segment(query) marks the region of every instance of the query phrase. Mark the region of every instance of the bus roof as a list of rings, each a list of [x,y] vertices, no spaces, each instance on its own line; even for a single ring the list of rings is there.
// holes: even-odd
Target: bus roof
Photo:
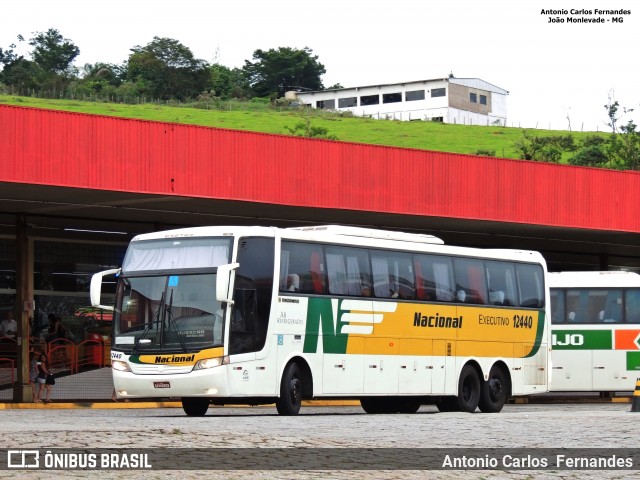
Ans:
[[[615,287],[619,288],[626,287],[640,287],[640,275],[634,272],[618,271],[580,271],[578,272],[554,272],[549,274],[549,284],[550,288],[586,288],[590,287],[609,288]]]
[[[285,228],[258,226],[212,226],[194,227],[140,234],[133,238],[132,242],[163,239],[229,236],[251,236],[278,237],[282,239],[306,241],[315,241],[364,247],[374,247],[439,254],[463,255],[481,258],[498,259],[538,263],[546,265],[543,256],[538,252],[525,250],[503,249],[486,249],[445,245],[441,239],[432,235],[383,230],[370,228],[335,225],[321,225],[305,227]]]
[[[294,227],[286,230],[296,230],[315,233],[329,233],[327,234],[355,237],[401,241],[418,243],[441,244],[445,244],[441,239],[432,235],[424,234],[409,233],[360,227],[336,225],[321,225],[323,226],[303,227]]]

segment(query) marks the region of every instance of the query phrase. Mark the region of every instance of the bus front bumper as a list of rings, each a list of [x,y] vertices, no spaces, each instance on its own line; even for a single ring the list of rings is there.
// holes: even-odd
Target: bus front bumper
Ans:
[[[223,366],[207,369],[195,371],[184,374],[135,374],[131,372],[124,372],[113,370],[113,377],[114,387],[120,398],[150,398],[193,397],[229,397],[229,391],[227,369]]]

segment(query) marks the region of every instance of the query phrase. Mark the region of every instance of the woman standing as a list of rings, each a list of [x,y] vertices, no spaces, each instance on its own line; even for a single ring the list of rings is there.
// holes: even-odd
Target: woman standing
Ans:
[[[50,403],[50,398],[52,386],[48,381],[48,377],[50,373],[49,366],[46,354],[42,353],[39,358],[37,363],[38,373],[37,381],[38,383],[38,389],[36,401],[40,403],[43,389],[46,389],[46,398],[42,401],[45,403]]]

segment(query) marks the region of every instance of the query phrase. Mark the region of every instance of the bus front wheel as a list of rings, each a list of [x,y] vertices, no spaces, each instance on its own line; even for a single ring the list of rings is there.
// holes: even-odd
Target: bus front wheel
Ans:
[[[209,398],[205,398],[183,397],[182,400],[182,405],[183,409],[187,416],[204,416],[208,410],[209,404]]]
[[[280,391],[280,395],[276,400],[276,406],[277,410],[280,415],[298,415],[301,406],[303,391],[303,384],[302,375],[300,369],[296,363],[290,363],[285,370],[281,382]]]

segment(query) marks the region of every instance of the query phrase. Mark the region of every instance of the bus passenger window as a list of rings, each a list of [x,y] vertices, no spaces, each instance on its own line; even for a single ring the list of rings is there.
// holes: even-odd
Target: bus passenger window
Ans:
[[[543,269],[538,265],[516,264],[517,279],[520,296],[520,306],[532,308],[540,308],[544,306],[544,292]]]
[[[281,253],[280,275],[279,288],[281,292],[318,293],[324,293],[324,283],[323,272],[322,251],[320,246],[311,244],[292,242],[283,242]]]
[[[482,261],[473,259],[454,258],[454,272],[457,290],[464,290],[465,294],[464,303],[483,304],[487,304],[487,292],[485,278],[485,272]]]
[[[348,247],[326,246],[327,272],[329,293],[337,295],[362,296],[366,281],[371,276],[368,250]]]
[[[550,295],[551,307],[551,319],[552,323],[566,323],[564,301],[564,291],[560,289],[551,289]]]
[[[487,275],[489,292],[489,303],[495,305],[503,305],[508,306],[515,305],[517,296],[515,267],[511,262],[486,261],[485,266]]]
[[[625,321],[628,323],[640,323],[640,289],[628,289],[625,293]]]
[[[380,298],[415,299],[415,287],[413,269],[410,255],[408,254],[399,252],[389,253],[371,250],[370,254],[371,258],[374,283],[374,295]]]
[[[444,302],[452,302],[455,298],[452,261],[449,257],[430,255],[416,255],[414,259],[415,268],[417,283],[417,293],[420,300]]]

